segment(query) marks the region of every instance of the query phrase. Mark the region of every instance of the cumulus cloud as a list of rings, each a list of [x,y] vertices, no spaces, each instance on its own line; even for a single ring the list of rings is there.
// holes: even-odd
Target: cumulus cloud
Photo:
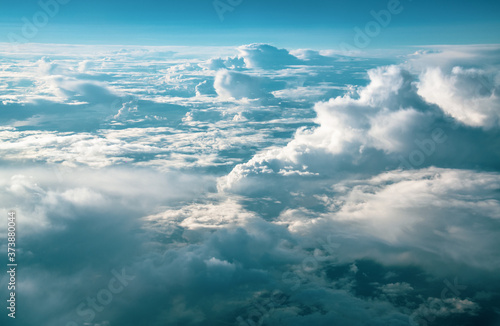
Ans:
[[[469,126],[478,127],[491,128],[500,126],[500,100],[497,95],[500,89],[500,76],[497,71],[493,74],[483,70],[472,68],[468,69],[457,66],[452,69],[450,74],[445,73],[438,68],[431,68],[424,72],[419,85],[419,94],[428,102],[438,105],[447,114],[464,124]]]
[[[456,166],[473,166],[479,164],[486,166],[493,164],[490,155],[497,156],[499,151],[476,153],[476,137],[481,137],[489,144],[496,131],[474,131],[457,130],[459,123],[477,127],[481,126],[491,128],[496,125],[496,117],[498,113],[498,100],[491,90],[470,99],[478,107],[460,106],[460,100],[429,82],[428,71],[419,77],[402,66],[388,66],[374,69],[367,72],[371,82],[365,87],[358,89],[355,94],[348,94],[317,103],[314,108],[317,115],[315,121],[318,127],[298,129],[293,140],[284,148],[267,150],[259,154],[246,163],[236,166],[230,174],[220,180],[220,189],[230,189],[247,176],[278,173],[286,166],[293,166],[295,170],[307,170],[313,174],[317,172],[331,174],[342,172],[355,172],[365,173],[369,171],[380,172],[386,169],[401,166],[405,168],[416,168],[433,165],[451,166],[447,156],[453,153],[470,153],[469,157],[464,157],[455,162]],[[456,83],[458,88],[454,91],[466,95],[471,85],[482,86],[478,78],[469,78],[467,82]],[[458,68],[453,70],[456,74],[462,74],[466,71]],[[437,106],[428,103],[434,95]],[[447,96],[451,96],[452,103],[443,99]],[[464,144],[464,135],[471,135]],[[440,145],[446,142],[447,150]],[[475,74],[471,70],[465,74]],[[455,119],[450,121],[449,114]]]
[[[347,95],[315,104],[317,116],[315,120],[319,127],[312,129],[299,129],[290,143],[282,149],[273,149],[259,154],[247,163],[237,166],[225,179],[221,179],[221,190],[250,173],[263,173],[277,172],[288,165],[297,166],[296,170],[304,170],[304,167],[315,167],[321,169],[321,164],[328,165],[328,169],[335,170],[335,166],[347,161],[361,164],[378,151],[390,153],[403,152],[409,148],[416,132],[425,131],[436,118],[436,113],[432,110],[426,112],[421,109],[422,101],[416,93],[413,78],[407,71],[395,66],[373,69],[369,74],[371,82],[368,86],[359,90],[357,99]]]
[[[205,65],[208,69],[216,71],[222,69],[233,69],[231,70],[241,69],[245,67],[245,62],[243,58],[241,57],[236,56],[234,57],[228,57],[224,59],[220,58],[213,58],[207,61]]]
[[[244,60],[247,67],[250,68],[273,69],[279,69],[287,66],[300,64],[300,60],[285,49],[279,49],[273,46],[266,44],[249,44],[238,48],[240,55]]]
[[[240,99],[245,98],[252,99],[264,97],[268,95],[265,89],[261,85],[262,83],[260,78],[237,72],[224,70],[218,72],[215,78],[214,85],[215,90],[219,96],[230,98]]]

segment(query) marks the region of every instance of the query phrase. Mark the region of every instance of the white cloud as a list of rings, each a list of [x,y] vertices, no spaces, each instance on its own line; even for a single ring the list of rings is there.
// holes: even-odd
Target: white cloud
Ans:
[[[485,71],[471,68],[467,69],[457,66],[452,69],[451,74],[447,74],[438,68],[432,68],[425,71],[421,77],[418,93],[428,102],[438,105],[443,111],[462,123],[470,126],[477,127],[492,128],[500,126],[500,100],[497,94],[500,89],[500,75],[495,74],[493,75]]]
[[[285,49],[279,49],[273,46],[266,44],[250,44],[248,45],[240,46],[238,49],[245,62],[246,66],[249,68],[276,69],[284,68],[287,66],[300,64],[300,60]]]
[[[436,273],[450,272],[457,265],[492,271],[500,267],[500,261],[494,251],[500,244],[494,232],[488,232],[500,228],[500,203],[497,192],[500,187],[500,176],[496,173],[482,173],[463,170],[441,169],[430,168],[425,170],[399,171],[386,172],[365,181],[359,180],[346,181],[335,184],[332,189],[332,200],[336,200],[337,205],[331,206],[324,202],[333,212],[318,214],[313,219],[310,214],[301,213],[280,215],[279,222],[288,225],[291,232],[318,238],[325,238],[324,234],[330,232],[340,235],[337,241],[346,241],[345,234],[363,241],[379,243],[369,250],[358,247],[342,251],[344,255],[358,257],[369,257],[387,263],[412,263]],[[392,255],[375,249],[379,245],[389,245],[396,250]],[[463,246],[462,243],[474,243],[474,246]]]
[[[233,199],[228,199],[220,203],[213,203],[193,204],[177,209],[167,210],[161,213],[145,217],[146,221],[154,223],[155,227],[159,227],[166,233],[173,233],[172,228],[177,228],[181,227],[188,230],[195,229],[210,229],[225,228],[229,226],[244,226],[250,220],[258,217],[251,212],[245,211],[242,206]]]
[[[416,132],[428,129],[436,118],[436,114],[431,110],[423,113],[418,107],[422,105],[412,81],[412,76],[406,71],[396,66],[390,66],[369,71],[370,83],[367,87],[359,89],[357,98],[348,95],[331,99],[327,102],[318,102],[314,108],[317,114],[315,122],[320,126],[314,129],[298,129],[294,138],[287,146],[281,149],[272,149],[258,155],[247,163],[237,166],[225,179],[221,179],[221,188],[230,187],[233,181],[240,179],[243,175],[255,172],[264,171],[270,172],[274,170],[273,166],[279,165],[278,171],[285,165],[300,166],[315,166],[323,162],[333,168],[341,155],[347,156],[346,160],[356,161],[364,158],[366,149],[372,148],[391,153],[404,152],[412,147]]]
[[[215,90],[219,96],[226,98],[231,98],[240,99],[244,98],[253,99],[264,97],[267,95],[266,92],[261,85],[261,81],[258,77],[254,77],[246,74],[225,70],[220,70],[215,77],[214,86]]]
[[[314,104],[317,128],[299,128],[293,140],[281,149],[273,148],[258,154],[248,162],[235,167],[231,173],[220,180],[219,190],[243,189],[246,177],[279,173],[287,166],[294,166],[296,171],[307,165],[312,175],[316,173],[333,174],[347,171],[365,173],[372,169],[377,173],[385,169],[395,168],[402,163],[408,167],[408,156],[414,167],[453,164],[444,153],[437,152],[437,145],[447,141],[447,155],[469,152],[470,167],[486,163],[471,163],[498,151],[481,154],[474,151],[477,134],[471,134],[465,147],[463,141],[464,133],[458,133],[456,123],[446,117],[450,116],[467,126],[482,127],[487,131],[498,126],[500,103],[497,97],[499,78],[496,70],[486,70],[456,67],[451,69],[449,77],[431,64],[423,67],[422,61],[376,68],[368,71],[369,83],[353,92]],[[435,137],[439,132],[440,140]],[[419,154],[418,160],[414,159]]]

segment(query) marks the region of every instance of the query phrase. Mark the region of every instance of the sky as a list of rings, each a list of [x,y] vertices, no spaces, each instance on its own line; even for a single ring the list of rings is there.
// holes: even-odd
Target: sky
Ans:
[[[395,1],[318,2],[228,0],[215,5],[212,1],[140,2],[55,1],[10,3],[0,10],[0,298],[9,304],[0,313],[1,326],[160,326],[263,325],[500,326],[500,79],[499,2],[465,2]],[[8,249],[15,242],[16,277],[9,275]],[[9,212],[16,212],[16,236],[9,235]]]
[[[498,32],[500,25],[498,14],[500,6],[496,1],[481,0],[473,2],[469,1],[439,2],[427,0],[413,1],[406,0],[396,1],[287,1],[235,0],[231,2],[202,0],[176,1],[78,1],[74,0],[57,2],[57,11],[52,1],[38,1],[11,2],[3,6],[0,16],[0,41],[5,42],[7,33],[20,34],[26,20],[33,23],[33,16],[45,7],[58,12],[50,17],[31,42],[83,44],[170,45],[235,45],[260,42],[274,44],[278,46],[293,46],[321,48],[338,48],[342,42],[350,42],[355,36],[355,28],[364,29],[367,23],[374,20],[371,12],[379,13],[391,5],[399,9],[390,15],[390,23],[369,47],[382,48],[413,45],[499,43]]]

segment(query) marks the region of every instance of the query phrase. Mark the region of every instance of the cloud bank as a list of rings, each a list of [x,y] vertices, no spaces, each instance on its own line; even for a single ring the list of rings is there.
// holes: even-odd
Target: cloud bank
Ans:
[[[19,311],[19,325],[267,325],[478,325],[498,325],[500,290],[498,286],[500,213],[499,89],[498,46],[430,47],[397,58],[343,57],[327,51],[281,49],[268,44],[249,44],[237,48],[109,47],[26,46],[21,54],[2,51],[0,96],[1,212],[15,208],[19,217],[18,255],[23,264],[17,300],[24,306]],[[6,288],[6,278],[1,279],[0,288]]]

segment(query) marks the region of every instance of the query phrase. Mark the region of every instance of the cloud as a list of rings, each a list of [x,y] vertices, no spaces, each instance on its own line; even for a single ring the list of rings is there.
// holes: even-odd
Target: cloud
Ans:
[[[444,300],[436,298],[428,298],[427,302],[423,304],[416,310],[412,316],[413,323],[418,322],[434,321],[437,318],[444,318],[453,315],[475,315],[479,309],[479,306],[475,303],[467,299],[449,298]]]
[[[364,324],[368,323],[371,325],[405,325],[408,323],[408,317],[399,311],[389,303],[381,301],[371,300],[369,301],[353,296],[349,292],[323,288],[323,289],[311,287],[290,299],[299,301],[296,306],[286,307],[281,307],[275,312],[271,316],[267,321],[272,324],[303,325],[320,324],[324,323],[329,324]],[[340,306],[344,307],[340,313]]]
[[[43,57],[35,63],[38,65],[38,71],[43,75],[51,75],[56,73],[56,71],[60,70],[59,66],[55,63],[51,61],[48,57]]]
[[[410,292],[414,290],[411,286],[411,285],[405,282],[399,283],[401,282],[396,282],[398,283],[392,283],[386,284],[380,287],[380,289],[385,295],[393,297],[402,296],[406,295]]]
[[[261,87],[262,82],[260,78],[237,72],[225,70],[220,70],[215,77],[214,86],[215,90],[220,97],[240,99],[244,98],[253,99],[260,98],[268,96],[268,94],[262,86]]]
[[[457,66],[452,69],[450,74],[443,73],[439,68],[432,68],[425,71],[419,83],[419,94],[428,102],[438,105],[443,111],[462,123],[469,126],[487,128],[485,129],[495,128],[500,126],[500,100],[497,95],[500,90],[500,76],[497,71],[493,74],[486,71],[473,68],[467,69]]]
[[[66,100],[83,101],[93,104],[109,104],[120,97],[112,91],[104,84],[98,82],[82,80],[60,76],[53,76],[46,79],[49,89],[55,89],[53,94]]]
[[[245,67],[245,62],[243,58],[235,56],[236,57],[228,57],[224,59],[220,58],[213,58],[207,61],[205,65],[208,69],[216,71],[222,69],[230,69],[232,70],[241,69]]]
[[[197,96],[206,95],[211,95],[216,94],[216,91],[212,83],[211,83],[206,80],[202,81],[204,82],[200,82],[197,86],[196,84],[196,94]]]
[[[346,57],[332,54],[327,51],[317,51],[309,49],[299,49],[297,50],[290,51],[290,53],[302,61],[302,64],[313,65],[335,65],[343,61],[352,61],[356,59],[350,57]]]
[[[272,149],[259,154],[247,163],[238,166],[226,177],[221,179],[221,190],[248,174],[277,172],[287,166],[294,166],[296,170],[309,170],[303,167],[308,167],[310,172],[323,172],[327,168],[334,171],[346,162],[359,162],[359,170],[370,156],[381,155],[381,152],[394,153],[408,150],[416,132],[426,130],[436,118],[436,111],[423,112],[421,107],[423,102],[416,93],[412,75],[399,67],[389,66],[369,71],[370,84],[358,91],[357,99],[348,95],[331,99],[327,102],[320,102],[315,105],[317,128],[309,129],[304,128],[298,129],[293,140],[283,149]]]
[[[499,156],[498,150],[477,152],[475,144],[479,138],[484,139],[485,147],[494,146],[492,141],[496,137],[496,131],[491,130],[496,124],[498,101],[494,92],[485,90],[485,94],[471,98],[475,106],[460,105],[467,102],[467,89],[482,85],[476,71],[466,71],[460,68],[453,69],[456,74],[476,76],[455,82],[459,88],[449,95],[428,80],[437,80],[428,76],[428,72],[419,76],[412,73],[403,66],[392,66],[378,67],[368,71],[369,85],[360,88],[353,94],[348,94],[315,104],[314,109],[317,116],[314,120],[319,127],[311,128],[299,128],[294,137],[285,147],[269,149],[258,154],[248,162],[235,167],[229,175],[221,178],[219,190],[246,187],[241,181],[249,178],[279,173],[286,167],[293,167],[292,170],[328,175],[343,173],[378,173],[384,170],[401,166],[408,168],[417,168],[434,165],[443,166],[470,167],[480,165],[485,167],[494,165],[492,156]],[[466,126],[487,127],[484,131],[474,131],[461,128],[457,124],[465,121]],[[450,155],[457,155],[461,160],[449,161]],[[465,102],[461,101],[455,94],[463,94]],[[433,95],[437,105],[428,104]],[[454,120],[447,118],[451,114]],[[446,149],[440,144],[446,143]],[[445,102],[450,98],[453,102]]]
[[[300,60],[285,49],[279,49],[273,46],[266,44],[251,44],[242,46],[238,48],[240,55],[244,60],[247,68],[274,69],[280,69],[292,65],[296,65],[300,64]]]
[[[328,212],[305,214],[304,210],[284,211],[277,220],[282,224],[286,225],[291,232],[306,238],[326,238],[330,233],[342,247],[341,255],[348,262],[362,257],[376,260],[386,264],[415,264],[431,273],[445,275],[458,268],[468,270],[472,274],[496,270],[500,265],[500,261],[493,250],[499,245],[495,233],[500,227],[500,203],[498,193],[500,186],[500,176],[496,173],[482,173],[464,170],[430,168],[422,170],[394,171],[383,173],[366,180],[354,180],[334,183],[330,192],[323,192],[325,198],[319,198]],[[463,247],[460,243],[474,243],[474,247]]]
[[[194,204],[177,209],[168,210],[159,214],[146,217],[146,221],[151,221],[154,225],[161,226],[162,232],[173,233],[175,228],[183,228],[187,230],[226,228],[231,225],[242,226],[246,224],[248,220],[257,218],[254,214],[245,211],[242,206],[232,199],[229,199],[224,202],[216,204],[211,203],[205,204]]]

